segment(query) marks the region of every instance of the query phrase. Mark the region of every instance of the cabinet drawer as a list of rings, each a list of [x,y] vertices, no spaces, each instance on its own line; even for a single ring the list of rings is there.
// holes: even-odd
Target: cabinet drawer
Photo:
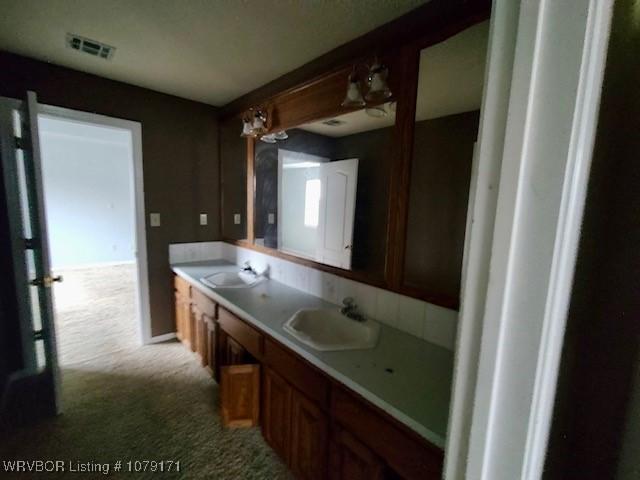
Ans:
[[[187,299],[191,297],[191,285],[187,281],[176,275],[174,275],[174,289],[183,296]]]
[[[196,289],[194,288],[191,293],[192,302],[197,305],[198,309],[204,314],[211,318],[216,318],[216,303],[208,297]]]
[[[387,464],[404,478],[411,479],[435,480],[441,478],[443,461],[443,451],[417,438],[417,434],[412,435],[395,425],[392,420],[386,418],[367,403],[348,392],[343,388],[335,385],[332,392],[331,413],[336,421],[357,437],[377,454],[384,459]]]
[[[299,390],[325,410],[328,408],[329,391],[330,385],[327,378],[295,355],[271,340],[267,339],[265,342],[265,362]]]
[[[259,332],[237,317],[223,308],[219,307],[218,312],[218,322],[220,327],[230,336],[246,349],[253,356],[258,359],[262,358],[263,346],[263,337]]]

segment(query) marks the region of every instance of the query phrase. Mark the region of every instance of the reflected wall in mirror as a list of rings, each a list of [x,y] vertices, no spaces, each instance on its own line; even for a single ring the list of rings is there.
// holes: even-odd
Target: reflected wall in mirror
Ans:
[[[222,229],[223,237],[227,239],[238,240],[247,238],[247,139],[240,136],[242,125],[241,119],[233,118],[222,123],[220,129],[220,151],[222,174]]]
[[[479,120],[479,110],[482,96],[488,29],[488,22],[483,22],[421,52],[411,175],[403,285],[425,293],[436,303],[456,307],[459,300],[462,264],[471,170]]]
[[[335,117],[306,124],[287,130],[288,138],[269,143],[260,139],[255,142],[255,243],[300,257],[340,268],[365,272],[373,278],[382,279],[384,275],[388,198],[388,182],[391,159],[390,152],[395,120],[395,104],[389,103],[359,110]]]

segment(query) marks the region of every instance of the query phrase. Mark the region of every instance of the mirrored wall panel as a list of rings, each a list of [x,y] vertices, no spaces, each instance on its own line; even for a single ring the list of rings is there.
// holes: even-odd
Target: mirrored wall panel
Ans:
[[[395,121],[395,103],[389,103],[306,124],[255,140],[255,243],[303,258],[344,269],[363,271],[382,279],[385,259],[390,152]]]
[[[242,127],[241,119],[230,119],[222,124],[220,130],[220,151],[222,174],[222,232],[224,238],[234,240],[247,239],[247,231],[247,140],[239,135]]]
[[[404,271],[404,286],[423,292],[435,303],[456,308],[459,300],[469,189],[474,148],[477,137],[488,33],[488,21],[472,27],[441,43],[421,51],[416,111]]]

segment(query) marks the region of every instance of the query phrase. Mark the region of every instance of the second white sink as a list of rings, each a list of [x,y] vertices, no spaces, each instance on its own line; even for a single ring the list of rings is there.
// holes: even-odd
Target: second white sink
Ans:
[[[219,272],[201,278],[200,281],[211,288],[248,288],[260,282],[264,278],[261,276],[250,272],[240,271],[238,272]]]
[[[341,314],[339,310],[319,309],[302,309],[295,313],[284,325],[284,330],[302,342],[319,351],[331,351],[374,348],[378,339],[380,328],[379,324],[371,320],[360,322],[349,318]]]

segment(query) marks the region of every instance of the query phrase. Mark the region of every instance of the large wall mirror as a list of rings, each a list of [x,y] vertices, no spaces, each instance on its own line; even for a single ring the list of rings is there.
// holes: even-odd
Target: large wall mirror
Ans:
[[[488,22],[482,22],[442,42],[422,50],[420,54],[418,86],[415,119],[404,264],[404,275],[402,288],[419,292],[435,303],[457,308],[459,298],[470,180],[475,143],[477,138],[488,34]]]
[[[388,103],[297,126],[279,134],[267,136],[255,141],[255,183],[254,230],[256,244],[302,258],[342,269],[365,273],[371,278],[383,280],[385,264],[389,179],[393,130],[395,122],[395,103]]]
[[[335,273],[384,287],[449,308],[458,308],[473,153],[478,131],[489,25],[484,21],[420,52],[412,45],[386,58],[393,101],[356,110],[346,110],[329,117],[345,96],[346,71],[335,72],[303,89],[269,100],[270,133],[250,140],[239,136],[243,126],[239,116],[221,124],[221,139],[223,235],[228,240],[251,241],[257,249],[296,258],[304,263],[321,264]],[[402,78],[414,70],[402,68],[414,53],[419,59],[418,78]],[[417,93],[415,111],[406,100]],[[417,92],[406,89],[417,80]],[[414,121],[414,134],[411,138],[409,125]]]

